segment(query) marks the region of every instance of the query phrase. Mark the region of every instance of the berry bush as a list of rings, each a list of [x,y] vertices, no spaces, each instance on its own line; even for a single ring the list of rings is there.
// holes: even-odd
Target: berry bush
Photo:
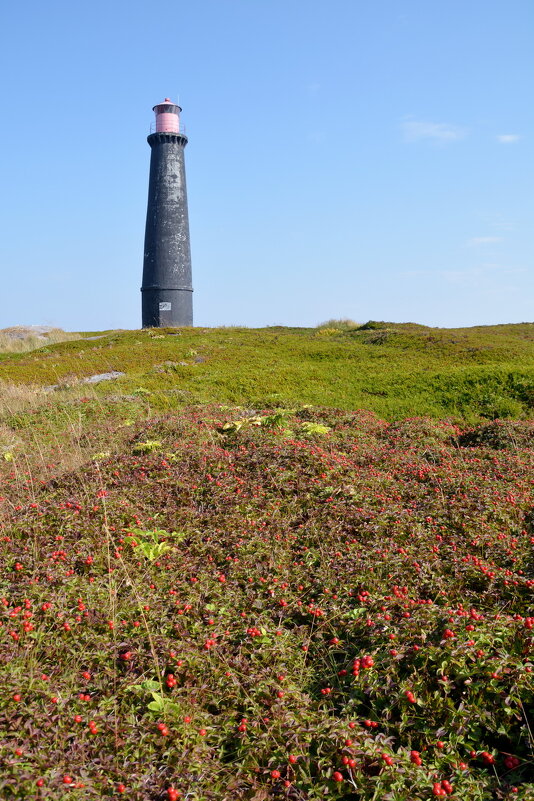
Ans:
[[[389,424],[370,413],[322,409],[247,411],[200,405],[131,425],[107,450],[64,473],[56,464],[38,478],[29,452],[26,464],[4,461],[0,491],[0,664],[0,797],[7,799],[101,799],[121,796],[136,801],[250,799],[377,801],[428,801],[439,796],[474,801],[534,798],[533,669],[534,506],[532,497],[533,423],[517,421],[509,431],[495,424],[467,432],[446,421],[415,418]],[[96,421],[88,442],[106,440]]]

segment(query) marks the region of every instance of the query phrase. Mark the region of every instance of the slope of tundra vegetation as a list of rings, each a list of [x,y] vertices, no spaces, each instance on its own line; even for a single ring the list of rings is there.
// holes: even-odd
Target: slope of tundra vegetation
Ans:
[[[0,798],[81,801],[122,797],[136,801],[320,801],[428,801],[441,797],[459,801],[534,800],[534,519],[533,324],[452,330],[374,323],[356,328],[332,323],[317,329],[197,329],[95,333],[28,352],[0,353]],[[83,379],[112,370],[124,375],[91,385]]]
[[[338,326],[335,320],[317,329],[280,328],[252,329],[239,328],[119,331],[80,335],[78,340],[54,344],[26,353],[3,353],[0,340],[0,380],[20,385],[55,386],[66,389],[95,374],[113,371],[125,373],[117,382],[103,383],[98,390],[99,397],[146,390],[153,393],[152,404],[168,409],[188,403],[211,402],[237,404],[259,409],[307,404],[347,409],[366,408],[389,420],[418,415],[453,418],[471,422],[481,419],[530,417],[534,401],[534,323],[458,329],[434,329],[414,324],[368,323],[355,328]]]

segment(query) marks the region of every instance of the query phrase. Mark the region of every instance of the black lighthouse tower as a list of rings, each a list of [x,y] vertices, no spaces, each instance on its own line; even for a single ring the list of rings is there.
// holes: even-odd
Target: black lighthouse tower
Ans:
[[[144,259],[142,289],[142,327],[189,326],[193,325],[191,260],[184,152],[188,139],[180,130],[180,107],[166,98],[164,102],[153,107],[156,116],[155,131],[148,136],[147,141],[151,148],[150,174],[144,250]]]

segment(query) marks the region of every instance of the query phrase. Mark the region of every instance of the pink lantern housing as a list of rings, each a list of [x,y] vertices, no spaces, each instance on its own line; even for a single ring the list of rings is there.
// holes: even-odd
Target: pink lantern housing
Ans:
[[[156,132],[161,132],[180,133],[180,117],[181,107],[173,103],[169,98],[165,98],[164,102],[152,107],[156,117]]]

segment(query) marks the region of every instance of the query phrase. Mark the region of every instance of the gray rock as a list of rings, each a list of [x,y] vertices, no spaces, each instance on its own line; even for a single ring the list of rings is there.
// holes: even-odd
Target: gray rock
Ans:
[[[87,378],[83,379],[82,383],[88,383],[93,384],[98,383],[105,380],[112,380],[120,377],[125,375],[125,372],[116,371],[112,371],[106,373],[98,374],[91,376]]]

